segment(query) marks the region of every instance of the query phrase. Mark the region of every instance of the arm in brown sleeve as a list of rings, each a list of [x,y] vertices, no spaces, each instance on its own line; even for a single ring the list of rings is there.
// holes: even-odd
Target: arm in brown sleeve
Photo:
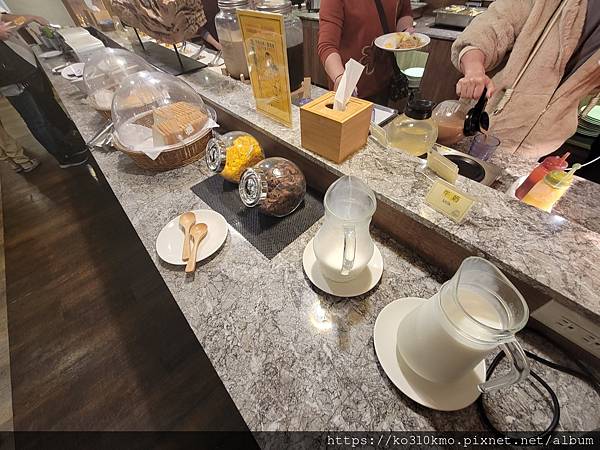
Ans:
[[[339,53],[341,39],[344,20],[344,4],[343,0],[322,0],[319,13],[320,17],[319,24],[318,55],[323,65],[328,56],[333,53]]]

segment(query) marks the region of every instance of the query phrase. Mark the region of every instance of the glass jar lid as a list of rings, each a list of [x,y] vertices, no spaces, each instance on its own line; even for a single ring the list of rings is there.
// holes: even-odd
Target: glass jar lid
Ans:
[[[259,204],[267,198],[268,192],[268,184],[261,169],[250,168],[245,171],[241,179],[239,187],[239,192],[242,202],[248,207],[253,207]]]
[[[431,117],[432,115],[433,108],[435,104],[433,101],[420,99],[414,99],[416,100],[409,101],[406,107],[405,111],[405,115],[413,119],[418,120],[425,120]]]
[[[248,0],[218,0],[217,4],[219,8],[235,8],[248,6],[249,2]]]
[[[217,138],[211,138],[207,145],[206,154],[205,158],[208,168],[214,173],[221,173],[224,169],[226,165],[227,153],[226,145],[221,139]]]
[[[262,0],[256,7],[256,11],[286,14],[292,12],[292,2],[289,0]]]

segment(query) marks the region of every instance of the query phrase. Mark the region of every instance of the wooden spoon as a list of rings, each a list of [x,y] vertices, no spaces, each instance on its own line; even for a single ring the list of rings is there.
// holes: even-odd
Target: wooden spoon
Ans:
[[[194,272],[196,267],[196,262],[198,247],[201,241],[206,237],[208,230],[208,226],[203,223],[193,225],[190,232],[194,242],[193,250],[188,260],[185,270],[186,273]]]
[[[189,258],[190,252],[190,231],[191,227],[195,224],[196,218],[194,212],[186,212],[180,216],[179,220],[179,224],[184,228],[185,235],[183,245],[182,260],[186,262]]]

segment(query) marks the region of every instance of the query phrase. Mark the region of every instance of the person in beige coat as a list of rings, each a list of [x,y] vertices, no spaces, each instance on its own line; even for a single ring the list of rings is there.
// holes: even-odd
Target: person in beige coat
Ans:
[[[454,43],[452,50],[452,62],[465,76],[457,83],[457,94],[465,98],[477,98],[482,94],[484,87],[488,88],[491,133],[502,141],[492,160],[508,166],[517,162],[532,164],[539,158],[556,150],[577,130],[579,104],[583,99],[600,91],[600,0],[495,0],[488,10],[475,18]],[[506,66],[491,79],[485,74],[501,65],[506,60]]]

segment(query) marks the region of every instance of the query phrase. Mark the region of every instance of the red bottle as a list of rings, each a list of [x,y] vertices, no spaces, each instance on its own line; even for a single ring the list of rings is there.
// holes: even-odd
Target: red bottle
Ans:
[[[517,189],[515,194],[518,199],[522,200],[528,192],[552,170],[565,170],[568,166],[566,160],[570,154],[569,151],[560,157],[556,156],[548,156],[536,167],[533,170],[521,185]]]

